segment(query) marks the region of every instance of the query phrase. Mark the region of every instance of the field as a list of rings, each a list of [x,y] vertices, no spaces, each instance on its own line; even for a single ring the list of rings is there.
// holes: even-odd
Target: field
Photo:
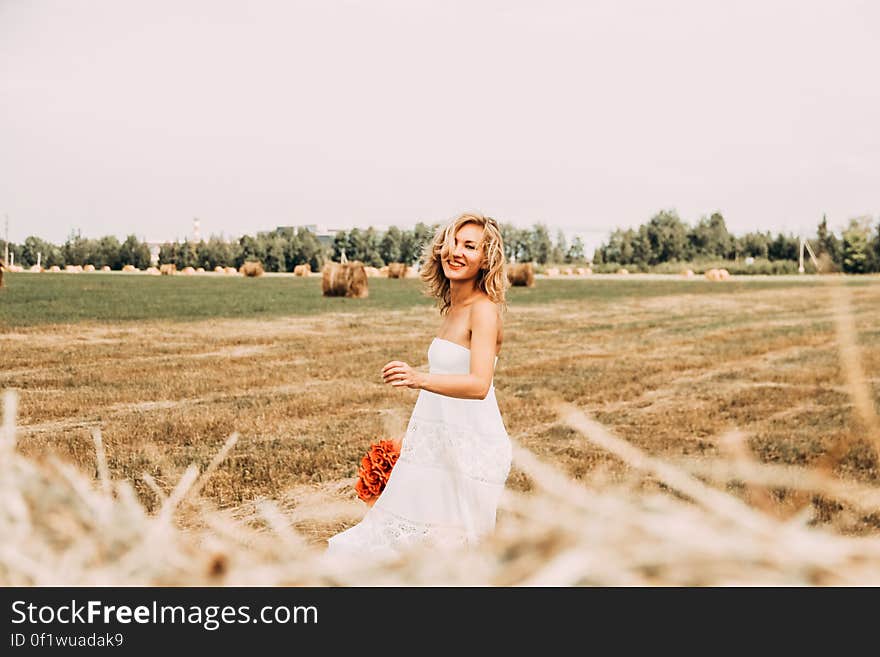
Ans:
[[[348,500],[348,515],[299,522],[296,528],[314,545],[353,522],[362,509],[350,491],[359,458],[370,441],[403,430],[418,392],[383,385],[379,371],[388,360],[401,359],[421,368],[440,319],[430,300],[421,296],[419,280],[371,279],[369,300],[321,298],[319,279],[286,277],[243,278],[12,274],[0,294],[0,352],[4,386],[20,391],[18,450],[39,460],[51,452],[96,472],[92,429],[100,428],[112,478],[130,480],[147,509],[156,509],[191,463],[205,468],[234,430],[241,435],[237,443],[200,492],[217,507],[241,511],[267,498],[279,503],[313,493]],[[749,278],[720,283],[653,276],[597,277],[581,280],[538,280],[532,289],[512,288],[494,385],[508,431],[518,444],[574,477],[618,485],[637,479],[641,490],[665,489],[656,479],[636,475],[625,462],[592,444],[557,415],[556,402],[571,403],[644,452],[698,472],[702,463],[736,459],[729,432],[739,429],[751,456],[763,463],[814,466],[835,449],[834,474],[846,483],[876,486],[880,477],[877,456],[853,410],[835,330],[834,299],[847,286],[861,359],[876,409],[880,393],[880,282],[879,278]],[[874,534],[880,525],[880,515],[825,497],[772,489],[764,502],[781,518],[811,506],[817,522],[843,534]],[[516,468],[507,484],[512,491],[527,492],[533,484]],[[754,505],[760,501],[749,488],[733,482],[726,490]]]

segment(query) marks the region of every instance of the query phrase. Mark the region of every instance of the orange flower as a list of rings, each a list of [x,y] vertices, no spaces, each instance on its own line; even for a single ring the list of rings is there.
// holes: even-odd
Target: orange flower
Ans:
[[[361,464],[358,473],[358,480],[355,486],[358,497],[369,505],[372,505],[384,489],[393,468],[400,454],[399,446],[393,440],[381,440],[371,444],[367,453],[361,460]]]

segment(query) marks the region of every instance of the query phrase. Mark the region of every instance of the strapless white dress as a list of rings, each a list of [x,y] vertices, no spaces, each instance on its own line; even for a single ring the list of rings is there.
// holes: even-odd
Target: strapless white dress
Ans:
[[[402,441],[401,452],[383,492],[358,524],[330,538],[327,554],[353,553],[359,556],[396,557],[401,551],[417,544],[424,544],[432,548],[454,548],[475,543],[494,529],[498,503],[510,470],[512,446],[497,404],[493,380],[487,396],[480,400],[455,398],[421,390]],[[441,338],[434,338],[428,350],[429,372],[439,374],[467,374],[470,370],[470,349]]]

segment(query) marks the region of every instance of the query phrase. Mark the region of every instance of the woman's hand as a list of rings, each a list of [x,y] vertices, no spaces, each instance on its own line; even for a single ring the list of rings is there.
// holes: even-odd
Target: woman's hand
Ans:
[[[382,371],[384,382],[396,387],[404,386],[415,389],[420,389],[423,379],[423,374],[416,371],[406,363],[401,361],[391,361],[385,365]]]

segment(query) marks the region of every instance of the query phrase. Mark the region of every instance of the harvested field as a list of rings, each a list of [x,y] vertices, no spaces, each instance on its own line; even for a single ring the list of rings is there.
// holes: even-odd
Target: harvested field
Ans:
[[[370,299],[323,299],[317,279],[263,277],[257,280],[84,275],[74,277],[8,273],[0,340],[5,385],[18,390],[18,452],[41,462],[53,453],[94,473],[97,467],[92,429],[101,428],[110,477],[130,481],[147,510],[157,510],[191,463],[205,469],[234,430],[240,438],[199,492],[211,504],[239,515],[268,497],[295,516],[294,500],[316,495],[338,501],[340,512],[291,520],[313,546],[353,522],[366,507],[354,499],[353,484],[359,458],[371,440],[402,430],[418,392],[383,386],[379,371],[389,359],[402,359],[420,368],[441,320],[427,299],[419,298],[419,281],[371,279]],[[876,506],[780,486],[754,487],[716,473],[752,461],[771,467],[819,468],[835,452],[829,471],[847,486],[876,487],[880,482],[880,468],[869,430],[855,411],[852,384],[842,363],[834,312],[843,279],[729,280],[723,286],[701,279],[644,279],[632,274],[625,279],[543,280],[534,288],[511,289],[503,345],[496,372],[496,392],[507,429],[521,447],[574,479],[602,488],[628,487],[649,498],[671,488],[656,472],[643,477],[631,462],[588,439],[560,416],[558,402],[569,402],[641,452],[692,471],[752,506],[767,505],[773,517],[788,518],[809,511],[812,522],[846,535],[876,534],[880,524]],[[880,393],[880,278],[847,279],[859,356],[875,414]],[[136,322],[99,293],[159,296],[160,319]],[[81,291],[42,318],[33,309],[16,318],[30,293],[45,300],[60,289]],[[516,467],[507,484],[513,496],[533,490],[535,480]],[[218,294],[194,300],[194,309],[175,299],[182,291]],[[250,316],[229,300],[241,294],[241,303],[267,304]],[[509,505],[499,513],[499,532],[516,513]]]

